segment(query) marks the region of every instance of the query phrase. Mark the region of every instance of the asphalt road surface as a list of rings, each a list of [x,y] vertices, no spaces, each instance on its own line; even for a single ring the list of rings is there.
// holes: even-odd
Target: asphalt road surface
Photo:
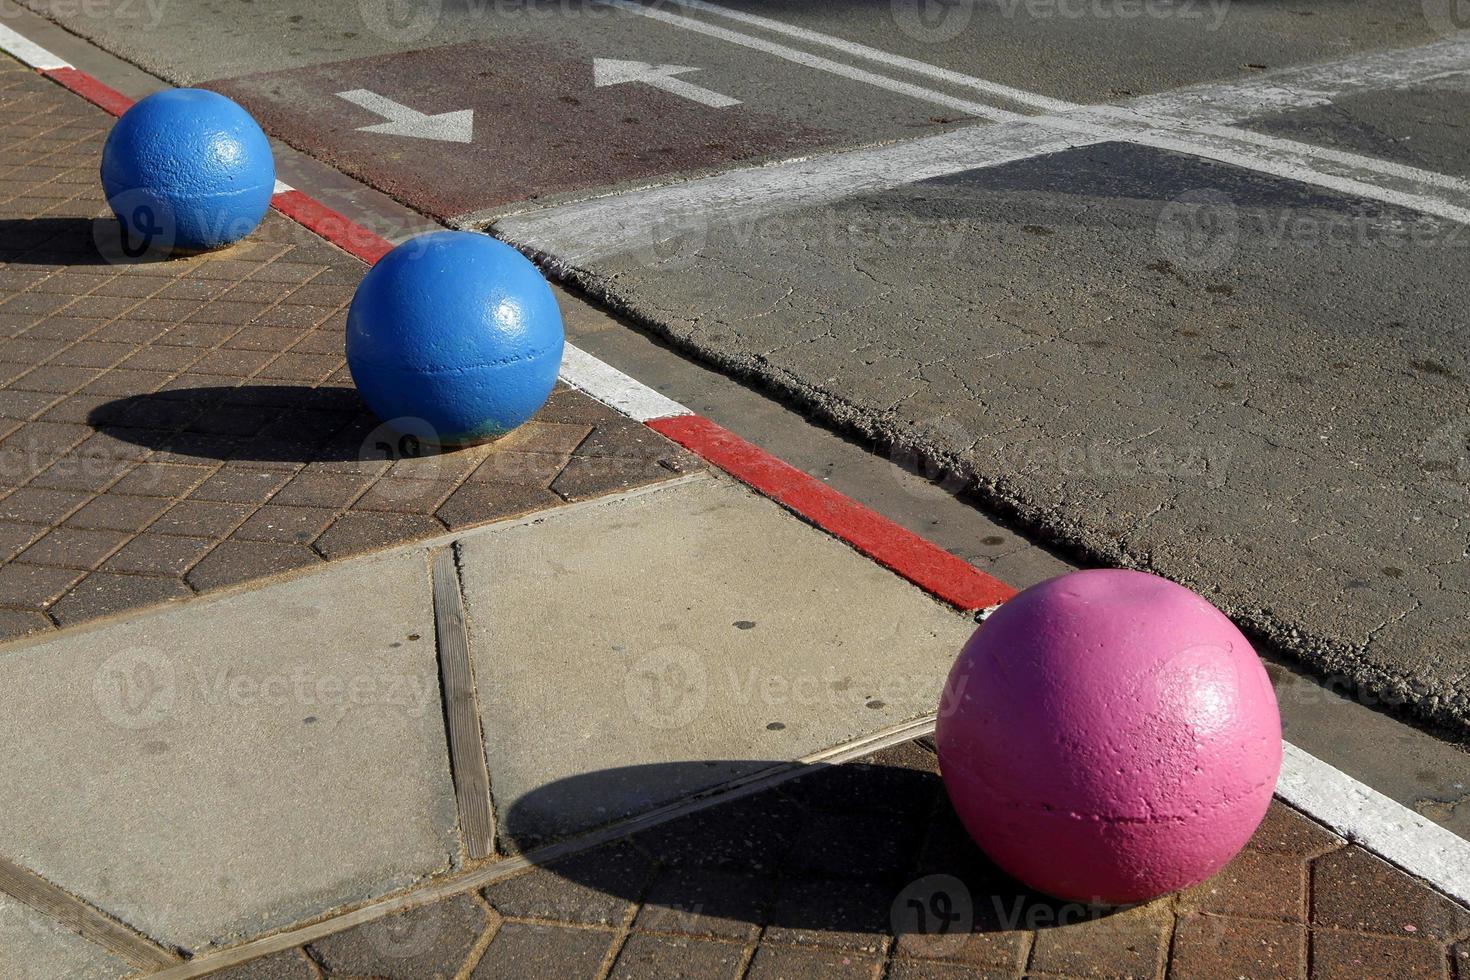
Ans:
[[[276,3],[28,0],[28,6],[174,82],[209,86],[243,101],[275,135],[443,221],[488,229],[542,255],[548,267],[709,363],[773,388],[827,422],[975,481],[980,499],[1086,557],[1155,570],[1199,589],[1322,672],[1362,683],[1434,720],[1470,725],[1470,532],[1464,523],[1470,494],[1470,282],[1470,17],[1452,0],[1258,3],[1220,0],[855,0],[851,2],[564,2]]]

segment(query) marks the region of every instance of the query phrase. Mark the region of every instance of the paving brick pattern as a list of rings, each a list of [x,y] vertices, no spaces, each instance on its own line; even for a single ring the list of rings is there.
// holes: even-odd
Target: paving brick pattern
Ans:
[[[824,978],[1157,978],[1301,978],[1307,980],[1470,977],[1455,944],[1470,934],[1470,912],[1278,802],[1242,855],[1213,879],[1185,893],[1129,909],[1105,910],[1052,900],[1024,889],[988,862],[965,835],[943,793],[932,748],[921,740],[842,766],[819,769],[797,781],[508,878],[485,889],[345,932],[270,959],[271,972],[238,976],[556,978]]]
[[[576,392],[560,387],[536,419],[499,443],[440,455],[414,455],[414,447],[380,431],[353,391],[343,349],[346,309],[364,265],[273,212],[247,242],[211,255],[147,262],[122,260],[97,178],[98,156],[112,117],[29,70],[7,62],[0,71],[0,397],[0,640],[62,626],[675,476],[701,465],[668,441]]]

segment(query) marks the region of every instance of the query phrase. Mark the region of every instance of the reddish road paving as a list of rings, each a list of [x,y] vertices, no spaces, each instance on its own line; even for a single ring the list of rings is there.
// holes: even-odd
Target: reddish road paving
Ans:
[[[112,117],[33,72],[14,65],[0,69],[0,140],[7,152],[0,183],[0,639],[78,622],[665,478],[699,466],[694,457],[579,393],[561,388],[534,421],[495,445],[409,459],[380,445],[383,435],[352,389],[343,351],[345,312],[364,265],[273,212],[247,242],[215,254],[163,262],[115,264],[104,258],[109,221],[97,177],[98,155]]]
[[[921,740],[837,767],[827,767],[759,795],[722,805],[505,880],[219,974],[231,978],[413,977],[469,975],[475,978],[665,978],[889,978],[895,980],[1044,977],[1137,978],[1292,978],[1356,980],[1387,976],[1441,980],[1464,975],[1461,942],[1470,932],[1470,911],[1277,802],[1245,851],[1217,877],[1179,895],[1128,909],[1104,909],[1055,901],[1026,890],[990,864],[968,839],[943,794],[931,746]]]
[[[805,127],[740,105],[717,110],[645,85],[627,84],[594,88],[592,58],[549,43],[521,41],[497,44],[470,43],[222,80],[207,85],[243,104],[275,136],[433,216],[447,218],[493,206],[776,155],[786,155],[839,141],[839,135]],[[367,90],[429,115],[473,109],[473,142],[467,143],[363,132],[361,128],[385,122],[384,117],[337,96],[338,92]]]

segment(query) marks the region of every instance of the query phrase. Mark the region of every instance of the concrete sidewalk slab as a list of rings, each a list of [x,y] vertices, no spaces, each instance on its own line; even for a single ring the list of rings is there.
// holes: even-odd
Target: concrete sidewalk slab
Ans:
[[[506,846],[519,847],[638,812],[768,764],[725,760],[788,760],[930,712],[954,656],[974,627],[972,621],[727,478],[700,477],[675,485],[487,530],[462,541],[462,567],[492,790]],[[619,768],[671,762],[690,764],[642,769],[661,778],[621,779]],[[577,779],[566,793],[537,791],[567,777],[606,772],[607,779]]]
[[[0,687],[9,693],[1,720],[0,853],[160,942],[193,951],[293,923],[336,906],[377,896],[449,867],[458,859],[457,819],[442,724],[429,574],[422,550],[342,566],[256,591],[227,595],[11,649],[0,661]]]
[[[128,963],[99,946],[89,942],[57,922],[0,892],[0,975],[12,980],[49,980],[63,976],[73,980],[106,980],[133,972]]]

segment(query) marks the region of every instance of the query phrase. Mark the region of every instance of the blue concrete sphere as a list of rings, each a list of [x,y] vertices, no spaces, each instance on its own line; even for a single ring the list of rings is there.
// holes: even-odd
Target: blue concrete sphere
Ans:
[[[268,139],[253,118],[234,101],[211,91],[185,88],[161,91],[139,101],[118,119],[108,136],[102,153],[101,178],[108,201],[132,241],[146,245],[151,250],[197,252],[223,247],[252,233],[266,212],[274,190],[275,170]]]
[[[499,437],[527,421],[545,402],[555,384],[564,345],[562,316],[549,286],[534,265],[513,248],[481,233],[442,231],[418,236],[389,251],[366,275],[357,288],[347,319],[346,353],[353,379],[362,398],[379,417],[422,438],[443,445],[469,444]]]

